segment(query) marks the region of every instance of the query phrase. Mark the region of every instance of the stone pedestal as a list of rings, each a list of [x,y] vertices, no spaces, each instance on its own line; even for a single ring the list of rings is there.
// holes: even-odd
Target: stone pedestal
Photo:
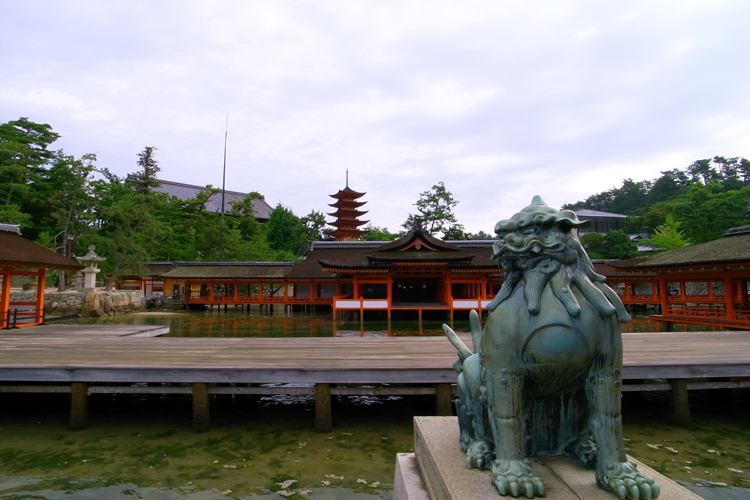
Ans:
[[[456,417],[414,417],[415,454],[398,454],[394,484],[393,500],[503,500],[513,497],[501,497],[491,483],[489,472],[465,468],[465,453],[459,448],[459,429]],[[598,487],[593,470],[589,470],[565,457],[532,457],[534,466],[545,482],[545,500],[615,500],[619,497]],[[660,500],[702,500],[700,497],[638,461],[638,470],[654,479],[661,487]]]

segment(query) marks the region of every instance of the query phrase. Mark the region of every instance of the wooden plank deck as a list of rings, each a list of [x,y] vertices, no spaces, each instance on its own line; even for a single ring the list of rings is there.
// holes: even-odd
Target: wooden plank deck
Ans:
[[[209,393],[283,393],[288,389],[271,387],[226,387],[227,384],[316,384],[291,392],[316,394],[320,405],[330,407],[330,395],[384,392],[370,388],[353,389],[330,387],[336,384],[360,385],[397,384],[407,386],[393,389],[402,393],[443,394],[440,413],[450,412],[450,386],[457,378],[452,366],[457,357],[456,352],[445,337],[216,338],[141,337],[152,331],[147,328],[90,328],[74,325],[52,325],[0,331],[0,392],[39,391],[40,384],[49,384],[50,392],[59,391],[61,385],[85,387],[85,394],[108,391],[107,386],[97,388],[96,384],[117,384],[108,392],[127,392],[121,384],[148,383],[190,384]],[[744,387],[749,383],[726,381],[731,377],[750,377],[750,331],[716,332],[627,333],[623,337],[625,355],[623,377],[628,382],[622,390],[669,390],[687,400],[687,390],[695,388]],[[149,392],[180,392],[190,388],[154,387]],[[642,384],[643,379],[668,379],[664,384]],[[689,418],[689,409],[682,408],[682,419]],[[322,415],[323,422],[331,416]]]

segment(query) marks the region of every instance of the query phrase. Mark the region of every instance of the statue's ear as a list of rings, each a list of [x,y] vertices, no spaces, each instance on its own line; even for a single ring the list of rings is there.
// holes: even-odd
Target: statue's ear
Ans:
[[[577,215],[571,210],[561,210],[558,214],[555,224],[562,226],[566,231],[572,228],[576,228],[589,227],[591,222],[587,220],[582,221],[578,219]]]

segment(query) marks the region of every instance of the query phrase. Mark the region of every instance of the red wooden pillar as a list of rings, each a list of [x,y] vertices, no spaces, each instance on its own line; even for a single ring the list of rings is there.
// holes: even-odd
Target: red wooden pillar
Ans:
[[[10,289],[12,269],[10,265],[3,266],[2,279],[2,284],[0,290],[0,328],[4,328],[8,326],[9,317],[8,313],[10,298]]]
[[[750,304],[748,300],[747,285],[748,280],[745,278],[743,278],[738,281],[739,291],[739,297],[741,302],[742,310],[746,310],[750,308]]]
[[[393,301],[393,276],[389,273],[387,277],[387,319],[390,323],[392,316],[391,309]]]
[[[38,270],[37,286],[36,301],[36,313],[34,314],[38,317],[33,319],[33,324],[38,324],[42,323],[43,311],[45,289],[46,271],[45,267]]]
[[[658,284],[659,288],[659,292],[661,296],[661,307],[663,315],[669,314],[669,292],[666,275],[660,275]]]
[[[727,272],[724,277],[725,297],[727,316],[727,321],[736,321],[735,296],[736,296],[731,277],[731,273]]]

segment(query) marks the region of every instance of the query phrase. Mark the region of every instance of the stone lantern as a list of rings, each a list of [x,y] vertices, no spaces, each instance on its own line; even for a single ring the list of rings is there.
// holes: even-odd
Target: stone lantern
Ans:
[[[81,257],[75,257],[79,262],[87,266],[81,271],[84,276],[84,280],[82,292],[92,292],[95,290],[96,274],[101,271],[98,268],[98,263],[105,261],[106,258],[98,256],[94,251],[95,247],[92,245],[88,247],[88,253]]]

